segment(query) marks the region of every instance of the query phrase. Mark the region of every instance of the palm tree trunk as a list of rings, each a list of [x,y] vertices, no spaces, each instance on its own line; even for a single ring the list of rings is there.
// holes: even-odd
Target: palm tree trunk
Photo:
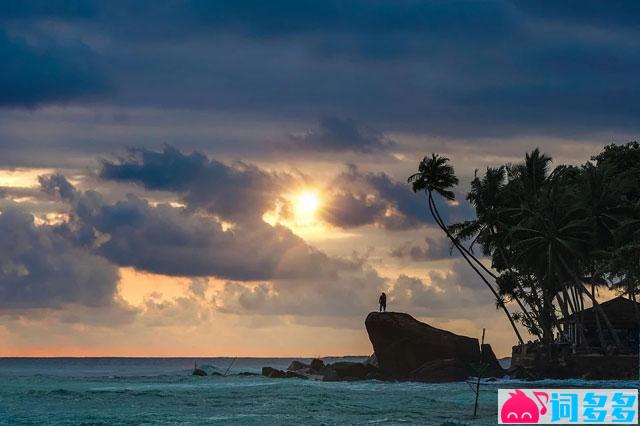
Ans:
[[[588,347],[588,342],[584,330],[584,317],[582,312],[580,306],[577,294],[577,287],[573,286],[570,290],[571,299],[569,299],[570,305],[574,313],[574,317],[576,322],[577,330],[579,333],[581,342],[580,347]],[[563,284],[564,291],[567,292],[566,286]]]
[[[561,331],[557,318],[553,309],[551,308],[553,307],[552,300],[547,293],[543,291],[542,298],[542,314],[545,318],[544,324],[545,324],[544,329],[546,332],[546,336],[544,340],[546,346],[549,351],[550,345],[553,340],[553,325],[555,325],[558,330]]]
[[[560,297],[560,293],[559,293],[555,295],[555,297],[560,308],[562,314],[564,318],[568,321],[570,320],[572,316],[570,315],[566,302]],[[575,335],[573,338],[575,339]]]
[[[523,304],[517,295],[514,295],[513,297],[517,304],[518,304],[524,315],[526,315],[529,321],[533,322],[530,313],[524,308]],[[513,271],[509,263],[502,247],[498,246],[498,251],[504,262],[507,266],[509,271],[513,273]],[[517,282],[517,286],[518,290],[524,294],[525,292],[520,283],[521,282]],[[490,232],[492,236],[496,236],[492,228],[490,228]],[[532,311],[535,313],[535,307],[530,305]],[[496,279],[498,278],[490,272],[491,275]]]
[[[594,308],[594,312],[595,316],[598,335],[599,340],[601,347],[605,353],[606,349],[606,344],[603,333],[599,315],[597,311]],[[592,294],[595,294],[595,286],[592,282]]]
[[[495,280],[497,280],[497,276],[478,259],[477,259],[473,253],[463,245],[459,242],[457,238],[452,236],[448,232],[447,234],[451,240],[455,238],[454,244],[460,249],[464,250],[467,255],[473,260],[487,273]],[[516,302],[519,306],[523,313],[530,320],[528,321],[534,322],[529,313],[520,300],[516,295],[511,296]],[[436,213],[438,216],[437,221],[439,220],[442,225],[440,225],[446,227],[436,208]],[[506,258],[503,253],[503,257],[506,265]],[[518,285],[519,289],[522,290],[519,284]],[[435,202],[432,201],[434,205],[435,209]],[[493,234],[492,230],[489,231]]]
[[[593,294],[589,292],[587,288],[584,285],[584,283],[580,283],[588,297],[590,298],[594,307],[597,311],[602,317],[618,349],[622,349],[622,345],[620,340],[610,320],[598,302]]]
[[[611,334],[617,348],[622,350],[622,345],[620,340],[608,317],[596,299],[594,294],[589,291],[584,284],[575,274],[569,267],[561,256],[560,259],[563,267],[570,276],[571,276],[575,283],[575,284],[580,286],[585,293],[590,299],[592,303],[594,308],[602,317],[608,330]]]
[[[494,295],[498,304],[504,311],[521,345],[525,343],[524,342],[519,332],[511,315],[501,299],[499,295],[493,287],[467,256],[464,250],[459,243],[450,233],[442,221],[435,205],[431,191],[428,191],[428,197],[429,207],[432,217],[458,250],[463,257],[479,276]]]

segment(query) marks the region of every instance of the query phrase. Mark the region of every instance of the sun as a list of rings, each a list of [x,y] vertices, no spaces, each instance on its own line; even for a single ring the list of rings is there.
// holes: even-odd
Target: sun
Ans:
[[[294,197],[294,213],[296,222],[303,224],[313,222],[317,211],[320,205],[320,197],[316,191],[309,190],[300,193]]]

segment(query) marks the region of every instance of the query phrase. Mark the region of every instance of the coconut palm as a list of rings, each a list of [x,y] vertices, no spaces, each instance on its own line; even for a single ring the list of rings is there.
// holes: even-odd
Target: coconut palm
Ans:
[[[537,149],[525,155],[524,161],[486,169],[484,176],[475,175],[467,198],[476,210],[476,218],[447,226],[440,213],[434,194],[439,194],[447,201],[454,201],[453,187],[459,182],[447,158],[434,154],[423,159],[417,172],[408,179],[415,192],[425,191],[431,215],[461,255],[495,296],[498,306],[504,310],[521,341],[515,322],[519,322],[546,343],[551,343],[554,329],[562,331],[558,314],[575,321],[583,345],[587,345],[582,318],[586,300],[594,309],[600,346],[605,350],[608,345],[604,335],[605,329],[619,350],[624,348],[609,319],[597,300],[597,290],[602,287],[617,290],[633,300],[640,298],[640,185],[640,143],[631,143],[624,145],[610,145],[583,166],[557,166],[551,169],[551,158]],[[514,300],[522,311],[511,315],[504,304],[506,300]],[[482,255],[491,259],[491,267],[487,267],[474,253],[478,247]],[[640,325],[640,313],[636,307],[636,317]]]
[[[451,189],[460,182],[456,176],[453,168],[449,163],[449,159],[434,153],[430,157],[426,157],[419,163],[418,172],[412,175],[408,179],[408,183],[410,183],[414,192],[426,192],[428,199],[428,204],[430,212],[434,220],[466,261],[478,275],[486,286],[490,289],[496,299],[497,306],[503,310],[509,321],[520,343],[524,343],[512,316],[505,305],[504,301],[496,289],[487,279],[478,267],[481,262],[477,259],[461,244],[459,240],[450,233],[439,212],[433,196],[434,192],[440,195],[448,201],[455,201],[455,194]]]
[[[467,252],[484,271],[494,279],[501,295],[516,301],[521,310],[522,321],[529,330],[540,330],[534,326],[536,321],[531,317],[538,314],[537,309],[538,303],[531,303],[532,313],[523,305],[522,299],[526,293],[518,279],[506,279],[514,277],[510,261],[505,249],[504,244],[506,225],[504,218],[505,207],[502,195],[506,177],[506,168],[502,166],[497,168],[488,167],[484,176],[479,178],[476,170],[474,178],[471,183],[471,190],[466,198],[475,206],[477,218],[449,226],[450,233],[456,238],[462,241],[472,240]],[[482,255],[492,257],[492,267],[498,271],[510,271],[500,280],[497,275],[476,258],[472,253],[476,244],[482,248]]]

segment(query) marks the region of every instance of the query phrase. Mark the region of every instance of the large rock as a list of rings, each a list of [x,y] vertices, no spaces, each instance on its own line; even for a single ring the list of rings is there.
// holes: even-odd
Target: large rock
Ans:
[[[468,376],[471,371],[468,367],[472,364],[477,364],[480,358],[480,347],[477,339],[458,335],[445,330],[439,329],[418,321],[411,316],[404,313],[388,312],[384,313],[372,312],[367,317],[365,323],[368,334],[373,346],[380,371],[386,376],[395,378],[439,381],[462,380]],[[428,368],[434,369],[443,368],[443,374],[426,372]]]
[[[482,351],[482,365],[483,377],[501,377],[506,374],[506,370],[502,368],[490,344],[485,344],[481,345]]]
[[[463,381],[469,377],[469,364],[466,363],[456,358],[437,360],[427,362],[420,367],[411,375],[410,379],[416,381],[431,382],[435,383],[442,382],[446,382]]]
[[[337,374],[340,379],[345,380],[364,380],[368,373],[376,371],[375,368],[360,362],[337,362],[330,365]]]
[[[371,355],[370,355],[366,361],[365,360],[365,364],[370,365],[376,368],[376,369],[380,367],[379,366],[375,353]]]

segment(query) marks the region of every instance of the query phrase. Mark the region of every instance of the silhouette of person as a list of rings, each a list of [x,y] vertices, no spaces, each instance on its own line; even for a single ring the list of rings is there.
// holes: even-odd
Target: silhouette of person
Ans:
[[[383,291],[379,298],[379,311],[382,312],[386,312],[386,295]]]

